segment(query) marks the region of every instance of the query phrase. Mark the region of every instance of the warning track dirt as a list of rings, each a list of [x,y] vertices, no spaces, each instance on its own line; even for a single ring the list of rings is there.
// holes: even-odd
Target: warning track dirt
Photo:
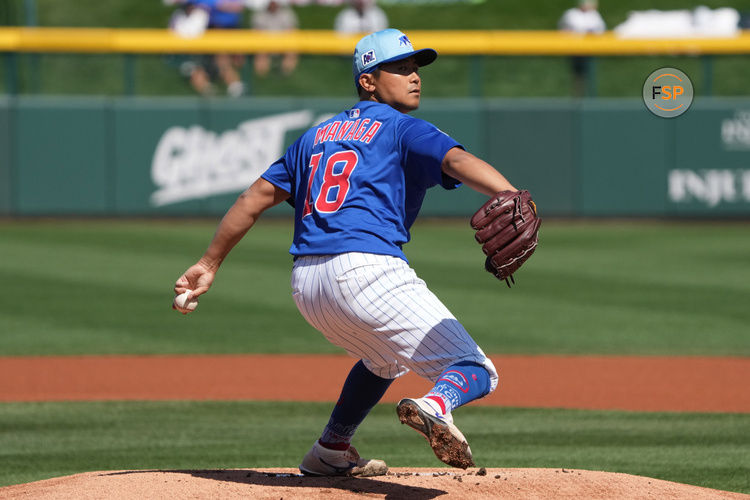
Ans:
[[[341,381],[354,363],[354,359],[344,356],[287,355],[223,355],[219,356],[148,356],[0,357],[0,401],[173,400],[236,400],[333,401],[337,399]],[[471,404],[517,407],[610,409],[641,411],[750,412],[750,392],[738,381],[750,379],[750,358],[680,357],[491,356],[500,373],[500,388],[491,395]],[[397,380],[387,393],[384,402],[395,402],[404,395],[422,394],[429,389],[429,383],[410,373]],[[315,372],[315,382],[308,376]]]

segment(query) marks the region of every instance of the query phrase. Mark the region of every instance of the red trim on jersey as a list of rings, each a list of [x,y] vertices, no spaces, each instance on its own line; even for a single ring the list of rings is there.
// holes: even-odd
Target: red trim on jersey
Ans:
[[[349,130],[345,137],[343,139],[347,141],[352,140],[357,130],[358,130],[359,124],[361,120],[357,119],[353,124],[353,125]]]
[[[315,138],[314,145],[316,145],[323,140],[327,133],[330,126],[330,124],[329,124],[324,127],[321,127],[316,130],[316,134]]]
[[[380,121],[375,121],[370,127],[366,134],[362,137],[361,141],[369,144],[370,142],[378,131],[381,125],[382,125]]]
[[[315,208],[318,213],[330,213],[338,211],[343,204],[350,188],[349,178],[352,172],[357,165],[359,158],[356,152],[352,150],[337,151],[326,161],[326,165],[324,171],[323,183],[315,202]],[[334,167],[340,163],[344,164],[340,173],[334,173]],[[335,197],[332,201],[328,199],[330,191],[336,187]]]
[[[341,121],[336,121],[330,124],[330,128],[328,132],[323,140],[325,142],[329,141],[334,140],[337,132],[341,124]]]
[[[309,175],[306,195],[302,218],[312,213],[311,198],[311,190],[313,182],[314,177],[320,162],[323,153],[319,153],[312,156],[310,160],[310,166],[311,170]]]
[[[360,139],[365,132],[366,132],[367,126],[371,120],[368,118],[364,119],[363,119],[360,127],[355,134],[353,138],[355,140],[360,140]]]
[[[341,141],[346,135],[355,123],[352,121],[345,121],[341,126],[336,138],[337,141]]]

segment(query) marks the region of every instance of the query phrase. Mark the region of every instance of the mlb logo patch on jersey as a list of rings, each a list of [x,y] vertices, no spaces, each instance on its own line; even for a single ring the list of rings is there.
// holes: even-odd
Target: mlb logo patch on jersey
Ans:
[[[349,112],[349,118],[351,119],[355,119],[359,117],[360,115],[360,110],[355,108],[356,109],[351,109]]]
[[[361,56],[362,60],[362,63],[363,67],[368,65],[377,60],[374,49],[366,52]]]

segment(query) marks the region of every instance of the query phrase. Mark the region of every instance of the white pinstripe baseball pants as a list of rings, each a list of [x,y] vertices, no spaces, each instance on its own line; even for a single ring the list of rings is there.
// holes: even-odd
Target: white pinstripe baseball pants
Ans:
[[[410,370],[434,382],[446,368],[460,361],[472,361],[484,366],[490,373],[492,391],[497,387],[498,376],[494,366],[460,323],[429,289],[404,260],[391,256],[350,252],[336,255],[298,257],[294,264],[291,282],[295,303],[306,320],[332,343],[345,349],[350,355],[362,359],[368,369],[382,378],[397,378]]]

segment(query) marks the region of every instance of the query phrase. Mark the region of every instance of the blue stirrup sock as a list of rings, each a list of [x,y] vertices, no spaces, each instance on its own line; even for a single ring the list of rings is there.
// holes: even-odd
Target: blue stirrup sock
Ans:
[[[490,392],[491,383],[489,371],[480,364],[469,361],[464,361],[451,366],[440,375],[435,385],[424,397],[436,403],[440,408],[443,414],[449,413],[456,408],[484,396]]]
[[[382,378],[370,372],[360,359],[352,368],[344,384],[339,398],[319,441],[322,446],[332,449],[344,450],[348,449],[350,441],[356,430],[367,415],[383,396],[393,380]]]

